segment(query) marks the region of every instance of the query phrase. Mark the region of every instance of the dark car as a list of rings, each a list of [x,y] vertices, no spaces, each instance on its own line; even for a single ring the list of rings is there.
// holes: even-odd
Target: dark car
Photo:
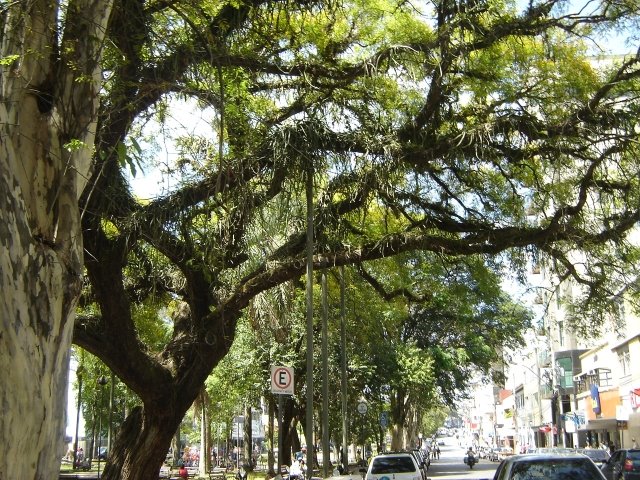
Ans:
[[[610,456],[609,452],[606,450],[594,448],[585,448],[583,449],[576,449],[576,452],[588,456],[597,466],[601,467],[609,460]]]
[[[611,456],[611,457],[602,467],[602,472],[608,480],[617,480],[621,479],[626,480],[640,480],[640,449],[621,449],[615,451]]]
[[[581,454],[574,453],[570,454],[520,454],[511,456],[503,460],[498,467],[494,476],[494,480],[567,480],[605,480],[604,476],[592,460]]]
[[[430,464],[430,459],[427,455],[425,460],[425,455],[421,449],[415,449],[410,452],[414,455],[419,466],[424,480],[427,480],[427,472],[429,468]]]
[[[106,460],[107,456],[107,447],[100,447],[97,454],[97,458],[101,460]]]

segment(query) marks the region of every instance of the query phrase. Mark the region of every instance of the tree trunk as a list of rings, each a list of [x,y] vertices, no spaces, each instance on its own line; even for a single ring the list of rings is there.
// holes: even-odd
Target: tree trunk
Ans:
[[[207,472],[211,471],[214,465],[212,463],[212,458],[213,446],[214,442],[212,429],[211,418],[211,405],[209,399],[207,399],[207,404],[206,411],[207,409],[206,436],[206,446],[207,444],[206,458]]]
[[[107,462],[102,478],[106,480],[127,479],[132,480],[157,479],[160,467],[166,455],[167,448],[180,424],[178,418],[154,417],[141,407],[136,407],[122,425],[120,432],[115,441],[113,451]]]
[[[201,420],[200,429],[200,452],[199,457],[198,472],[200,476],[205,477],[209,472],[210,454],[209,447],[210,445],[208,435],[208,428],[207,428],[209,421],[206,408],[207,402],[204,386],[203,388],[200,397]]]
[[[283,450],[282,455],[282,465],[291,465],[292,456],[292,448],[297,446],[299,449],[299,441],[294,426],[294,419],[295,409],[293,400],[289,397],[285,397],[284,403],[284,409],[282,433],[283,435],[282,446]]]
[[[0,403],[4,411],[0,421],[0,479],[42,479],[57,478],[63,444],[69,357],[75,306],[81,288],[83,255],[78,199],[89,173],[96,128],[96,115],[102,78],[98,69],[101,48],[112,1],[70,0],[67,4],[64,32],[57,31],[60,1],[5,2],[2,8],[0,58],[13,60],[0,71],[0,244],[0,375]],[[64,44],[74,48],[58,49],[60,35]]]
[[[180,458],[181,443],[180,434],[180,424],[174,433],[171,441],[172,451],[172,466],[177,465]]]
[[[245,406],[244,416],[245,420],[243,432],[243,438],[244,468],[251,471],[254,469],[253,454],[252,422],[252,409],[248,402]]]
[[[392,428],[391,437],[391,450],[402,450],[407,447],[405,435],[406,408],[405,405],[405,397],[404,393],[400,391],[397,391],[390,396],[390,419]]]

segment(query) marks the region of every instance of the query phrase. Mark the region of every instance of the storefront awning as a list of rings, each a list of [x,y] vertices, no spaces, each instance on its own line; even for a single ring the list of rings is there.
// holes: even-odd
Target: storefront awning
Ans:
[[[617,420],[614,418],[602,418],[598,419],[594,419],[588,420],[586,424],[580,427],[580,430],[588,430],[592,431],[597,430],[610,430],[615,431],[617,427]]]

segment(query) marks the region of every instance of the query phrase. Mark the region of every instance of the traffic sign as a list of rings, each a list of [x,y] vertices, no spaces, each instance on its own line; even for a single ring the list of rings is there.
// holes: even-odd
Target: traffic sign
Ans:
[[[271,392],[275,394],[294,395],[294,375],[292,367],[280,366],[271,366]]]
[[[360,414],[364,415],[366,414],[368,410],[368,406],[366,402],[362,401],[360,402],[359,402],[357,406],[357,410]]]
[[[384,429],[386,429],[388,425],[388,412],[384,411],[380,413],[380,417],[379,422],[380,420],[380,426]]]

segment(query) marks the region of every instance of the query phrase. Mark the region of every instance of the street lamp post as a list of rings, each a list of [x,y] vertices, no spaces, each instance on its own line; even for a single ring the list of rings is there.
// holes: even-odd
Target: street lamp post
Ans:
[[[78,462],[78,445],[79,425],[81,406],[82,384],[82,372],[83,368],[81,364],[77,368],[76,372],[78,380],[78,390],[77,409],[76,416],[75,435],[74,439],[73,460],[73,468],[75,469],[79,467]]]
[[[100,395],[99,414],[98,421],[99,425],[98,430],[98,480],[100,477],[100,472],[101,450],[101,442],[102,434],[101,430],[102,426],[102,412],[104,401],[104,386],[109,382],[105,376],[99,376],[98,383],[100,387]]]
[[[240,456],[241,452],[240,441],[241,426],[240,415],[238,414],[237,418],[236,416],[237,421],[236,440],[236,467],[239,472],[240,469]]]

